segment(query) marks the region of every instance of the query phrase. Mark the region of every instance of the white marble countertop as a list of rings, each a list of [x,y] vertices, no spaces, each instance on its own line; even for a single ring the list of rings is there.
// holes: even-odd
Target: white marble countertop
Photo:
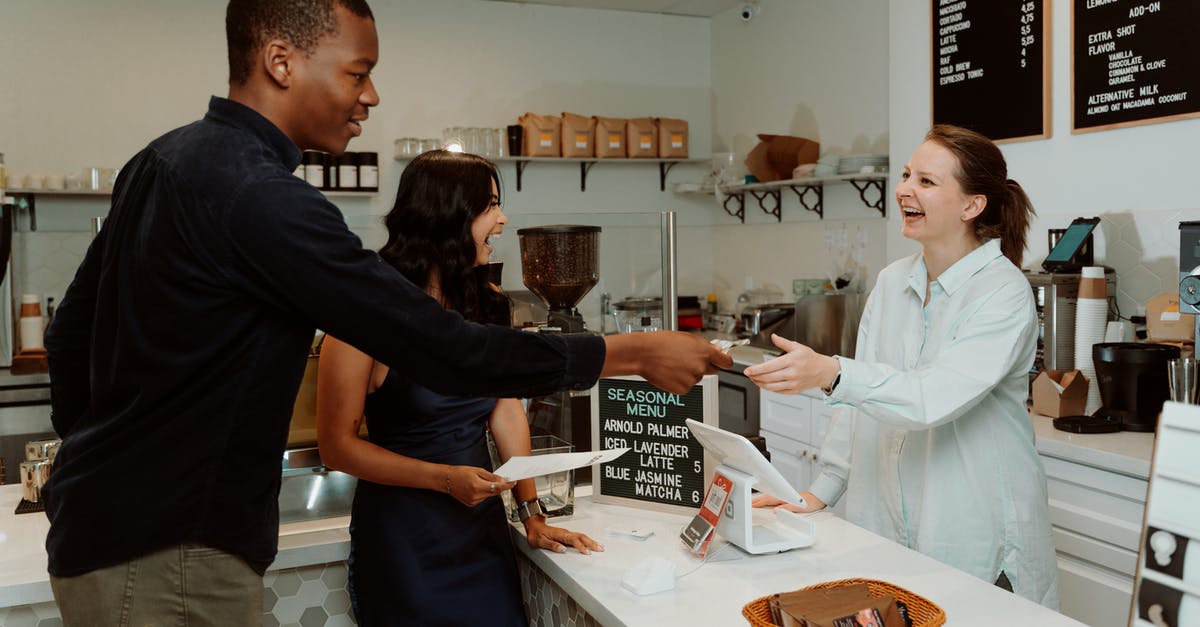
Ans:
[[[768,594],[793,590],[821,582],[853,578],[885,580],[931,600],[946,612],[948,625],[998,626],[1025,625],[1077,627],[1082,624],[871,533],[825,512],[810,515],[817,525],[816,545],[779,554],[751,556],[719,539],[708,561],[703,563],[681,548],[678,533],[691,517],[591,502],[590,497],[576,497],[574,515],[552,520],[555,525],[588,534],[605,545],[605,551],[586,556],[572,551],[562,554],[530,549],[514,525],[515,545],[603,626],[717,625],[746,624],[741,612],[745,604]],[[626,571],[647,556],[659,556],[676,562],[676,589],[640,597],[619,584]],[[605,535],[612,525],[654,530],[654,536],[642,541]]]
[[[13,514],[22,494],[21,485],[0,485],[0,608],[51,601],[52,597],[46,572],[47,560],[44,545],[49,523],[43,513]],[[1148,478],[1155,437],[1151,433],[1075,434],[1054,430],[1049,417],[1032,413],[1039,453],[1144,479]],[[345,560],[349,550],[348,516],[281,525],[278,555],[270,570]],[[611,545],[609,555],[627,541],[605,538],[602,525],[595,537]],[[631,521],[639,516],[658,516],[641,510],[627,509]],[[864,531],[858,530],[864,542],[886,542]],[[854,531],[830,531],[838,537],[857,538]],[[904,582],[881,576],[879,578],[910,587]],[[674,537],[678,529],[656,535]],[[572,520],[583,521],[582,514],[577,514]],[[718,564],[707,564],[703,569],[711,569]],[[561,558],[569,561],[578,557],[565,556]],[[538,559],[551,557],[539,554]],[[579,491],[588,494],[587,487]]]
[[[44,544],[50,523],[44,513],[39,512],[16,515],[15,510],[22,497],[22,485],[0,485],[0,608],[48,602],[53,600],[47,573],[47,557]],[[278,556],[268,570],[274,570],[346,560],[349,552],[349,515],[332,518],[281,525]]]
[[[1031,412],[1030,416],[1034,426],[1037,451],[1042,454],[1135,477],[1148,481],[1155,438],[1153,433],[1123,431],[1104,434],[1077,434],[1054,429],[1052,422],[1053,418]]]
[[[14,512],[23,495],[23,486],[18,484],[0,486],[0,608],[45,602],[53,600],[48,580],[45,541],[50,525],[45,513],[37,512],[16,515]]]

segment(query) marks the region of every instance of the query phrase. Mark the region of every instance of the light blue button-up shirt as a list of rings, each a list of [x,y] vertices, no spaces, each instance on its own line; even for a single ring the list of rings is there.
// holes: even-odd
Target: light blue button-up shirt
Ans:
[[[823,468],[809,490],[830,504],[845,494],[848,520],[991,583],[1004,571],[1019,595],[1057,610],[1058,605],[1056,561],[1049,520],[1046,478],[1034,446],[1034,434],[1025,403],[1038,332],[1031,287],[1021,271],[1002,255],[999,240],[992,239],[972,251],[930,283],[923,257],[919,254],[894,262],[881,272],[861,318],[855,359],[840,357],[841,377],[827,401],[837,409],[821,453]],[[923,304],[928,284],[930,302]]]

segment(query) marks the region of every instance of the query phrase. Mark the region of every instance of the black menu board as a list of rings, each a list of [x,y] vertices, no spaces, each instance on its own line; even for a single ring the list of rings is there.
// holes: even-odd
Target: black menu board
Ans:
[[[1200,24],[1200,2],[1193,0],[1073,0],[1072,51],[1073,90],[1072,97],[1073,132],[1083,132],[1194,117],[1200,114],[1200,49],[1194,43],[1195,30]]]
[[[933,124],[952,124],[972,129],[996,141],[1046,138],[1050,136],[1050,120],[1047,42],[1049,31],[1048,0],[932,0],[932,96]]]
[[[685,424],[687,418],[716,425],[716,377],[710,374],[684,396],[668,393],[638,377],[601,378],[593,394],[592,430],[594,451],[629,447],[630,451],[613,461],[593,468],[593,499],[599,502],[618,503],[633,506],[647,505],[654,509],[677,510],[683,508],[693,511],[700,507],[708,477],[704,449]]]

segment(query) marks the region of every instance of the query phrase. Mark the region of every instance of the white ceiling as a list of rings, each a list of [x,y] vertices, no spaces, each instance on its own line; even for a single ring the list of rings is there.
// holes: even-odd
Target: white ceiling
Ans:
[[[745,0],[492,0],[494,1],[511,2],[523,4],[533,4],[554,5],[568,7],[602,9],[706,17],[711,17],[745,3]]]

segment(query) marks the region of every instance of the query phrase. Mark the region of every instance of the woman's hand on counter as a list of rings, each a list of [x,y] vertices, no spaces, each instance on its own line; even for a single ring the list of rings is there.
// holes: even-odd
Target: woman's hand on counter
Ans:
[[[810,492],[805,491],[799,493],[807,505],[806,507],[802,507],[790,504],[780,499],[773,496],[762,494],[754,498],[752,502],[753,507],[782,507],[787,510],[798,513],[808,513],[821,510],[825,508],[826,504]]]
[[[604,551],[603,545],[584,534],[548,525],[543,516],[532,516],[525,521],[528,543],[533,548],[539,548],[558,553],[564,553],[567,546],[571,546],[581,554],[588,555],[593,551]]]

